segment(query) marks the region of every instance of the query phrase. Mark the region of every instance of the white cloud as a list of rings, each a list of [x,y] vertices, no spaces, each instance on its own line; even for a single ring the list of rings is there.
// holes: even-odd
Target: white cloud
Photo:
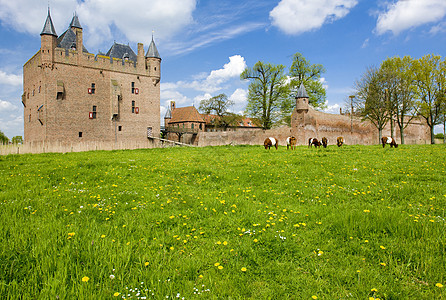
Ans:
[[[111,32],[113,28],[119,29],[130,42],[150,42],[152,30],[155,30],[155,35],[161,39],[168,39],[189,24],[194,23],[192,14],[196,7],[196,0],[153,0],[149,1],[139,0],[128,0],[124,1],[118,0],[88,0],[84,1],[70,0],[59,0],[51,2],[50,9],[53,22],[59,35],[67,29],[74,12],[78,14],[81,25],[89,32],[85,35],[88,44],[95,46],[112,37]],[[47,2],[32,0],[0,0],[0,21],[21,32],[27,32],[33,34],[39,34],[43,27],[47,13]]]
[[[338,104],[328,105],[328,99],[325,103],[326,108],[323,111],[327,113],[339,113],[339,108],[342,107]]]
[[[368,47],[369,43],[369,38],[368,38],[366,39],[365,39],[361,47],[362,49],[363,47],[363,49]]]
[[[229,98],[229,100],[233,101],[235,105],[245,104],[247,101],[248,90],[239,88],[234,91],[234,92]]]
[[[323,24],[331,22],[345,17],[358,2],[357,0],[281,0],[277,6],[270,12],[270,17],[272,24],[288,34],[299,34],[308,31],[320,28]]]
[[[21,86],[22,84],[22,76],[17,75],[13,74],[8,74],[0,70],[0,84],[16,86]]]
[[[16,111],[18,108],[18,107],[7,101],[0,100],[0,112],[12,111]]]
[[[425,24],[440,21],[446,14],[446,1],[442,0],[401,0],[390,5],[387,11],[382,13],[378,17],[377,24],[375,30],[377,34],[381,35],[390,30],[395,35],[396,35],[405,30]]]

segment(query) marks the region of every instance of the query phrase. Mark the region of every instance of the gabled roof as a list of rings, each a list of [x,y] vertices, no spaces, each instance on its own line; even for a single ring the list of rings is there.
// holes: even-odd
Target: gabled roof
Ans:
[[[71,23],[70,24],[70,28],[74,28],[72,27],[77,28],[82,29],[82,28],[79,21],[78,16],[75,14],[72,19]]]
[[[197,110],[194,106],[190,106],[186,107],[176,108],[171,112],[172,117],[170,121],[169,120],[169,124],[173,123],[190,122],[198,122],[203,123],[205,122]]]
[[[154,42],[154,41],[152,36],[152,40],[149,46],[148,50],[146,54],[146,57],[158,58],[161,59],[161,58]]]
[[[303,84],[302,82],[297,92],[297,96],[295,97],[300,98],[309,98],[309,97]]]
[[[58,47],[66,49],[71,49],[73,45],[76,45],[76,35],[71,28],[69,28],[57,39],[58,45]],[[87,49],[83,45],[83,52],[85,53],[89,53]]]
[[[50,15],[50,11],[48,7],[48,14],[42,31],[40,35],[52,35],[57,37],[57,36],[52,20]]]
[[[137,61],[137,57],[135,53],[130,47],[129,45],[120,44],[115,42],[106,54],[106,56],[107,56],[119,59],[123,59],[126,57],[130,60],[135,62]]]

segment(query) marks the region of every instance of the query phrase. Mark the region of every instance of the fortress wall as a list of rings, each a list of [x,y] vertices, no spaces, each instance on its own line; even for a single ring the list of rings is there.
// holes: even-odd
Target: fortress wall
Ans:
[[[286,145],[286,138],[291,135],[296,137],[298,145],[308,145],[308,138],[317,138],[320,140],[325,136],[328,140],[330,145],[335,145],[337,137],[342,136],[346,145],[370,145],[379,144],[379,133],[375,126],[369,121],[362,121],[355,116],[351,121],[350,116],[333,114],[316,111],[310,108],[306,113],[298,113],[294,112],[292,117],[293,127],[285,126],[268,130],[259,129],[246,131],[242,130],[238,131],[214,132],[200,132],[198,136],[198,146],[237,145],[243,144],[252,145],[263,145],[264,140],[268,137],[276,137],[279,141],[279,145]],[[429,129],[423,119],[415,119],[409,124],[405,130],[405,144],[421,144],[430,143]],[[394,136],[398,144],[401,144],[400,133],[397,124],[394,125]],[[390,123],[383,129],[383,136],[390,136]]]

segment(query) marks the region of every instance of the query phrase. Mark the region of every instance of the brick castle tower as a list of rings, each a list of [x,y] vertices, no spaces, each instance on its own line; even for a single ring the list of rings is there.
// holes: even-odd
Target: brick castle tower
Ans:
[[[23,89],[22,102],[24,106],[24,142],[42,141],[46,142],[63,141],[69,142],[112,141],[116,142],[143,141],[153,136],[158,137],[160,130],[160,69],[161,59],[153,39],[145,55],[143,44],[138,44],[137,54],[127,45],[115,43],[106,54],[90,54],[83,44],[83,32],[77,15],[74,15],[68,29],[61,35],[57,36],[49,11],[41,34],[41,49],[23,66]]]

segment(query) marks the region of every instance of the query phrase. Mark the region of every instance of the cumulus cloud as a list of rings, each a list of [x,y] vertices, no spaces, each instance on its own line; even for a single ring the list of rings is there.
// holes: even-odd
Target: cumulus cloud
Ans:
[[[13,74],[8,74],[0,70],[0,84],[15,86],[21,86],[22,84],[22,76],[17,75]]]
[[[341,106],[338,104],[337,103],[332,105],[329,105],[328,101],[325,101],[325,105],[326,107],[323,111],[327,113],[339,113],[339,110]]]
[[[270,17],[272,24],[288,34],[298,34],[320,28],[323,24],[331,22],[345,17],[358,2],[357,0],[281,0],[277,6],[270,12]]]
[[[235,105],[244,104],[245,104],[247,100],[248,90],[239,88],[234,91],[234,92],[229,98],[229,100],[233,101]]]
[[[16,111],[18,108],[18,107],[7,101],[0,100],[0,112],[12,111]]]
[[[118,0],[88,0],[84,1],[70,0],[59,0],[51,2],[51,14],[53,22],[59,35],[66,30],[74,12],[78,14],[82,27],[87,28],[88,34],[84,36],[91,45],[98,45],[105,40],[110,39],[113,28],[117,28],[129,41],[149,43],[153,29],[158,37],[169,38],[187,25],[193,22],[192,14],[196,7],[196,0],[151,0],[149,5],[147,1],[139,0],[128,0],[124,1]],[[27,32],[33,34],[39,34],[43,27],[47,13],[47,3],[43,1],[27,0],[0,0],[0,21],[21,32]]]
[[[378,35],[383,34],[390,30],[394,35],[398,35],[402,31],[415,27],[426,24],[440,21],[446,14],[446,1],[442,0],[403,0],[405,1],[400,0],[390,5],[387,11],[382,13],[378,17],[377,24],[375,30]]]

